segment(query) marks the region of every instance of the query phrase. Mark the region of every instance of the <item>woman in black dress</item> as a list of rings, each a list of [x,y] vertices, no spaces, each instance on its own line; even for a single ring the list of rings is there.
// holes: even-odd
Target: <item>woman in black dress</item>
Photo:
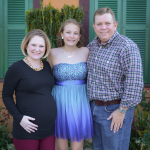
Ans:
[[[27,33],[27,34],[23,40],[21,46],[23,54],[26,56],[24,59],[14,63],[9,68],[5,76],[3,90],[2,94],[4,103],[9,112],[13,117],[13,139],[16,150],[55,150],[54,125],[57,111],[55,102],[51,94],[51,91],[54,85],[54,80],[51,71],[50,67],[47,61],[42,60],[40,59],[48,56],[51,46],[50,42],[47,36],[43,31],[38,29],[34,29]],[[14,103],[13,94],[15,90],[16,104]]]

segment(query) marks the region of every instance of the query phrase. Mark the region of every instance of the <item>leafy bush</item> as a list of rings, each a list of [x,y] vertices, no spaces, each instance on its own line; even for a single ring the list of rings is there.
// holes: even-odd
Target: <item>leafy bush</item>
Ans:
[[[142,108],[142,112],[141,110],[140,112],[138,107],[136,107],[137,112],[135,117],[134,115],[134,117],[132,127],[131,137],[130,144],[130,150],[150,150],[150,100],[147,104],[146,99],[146,97],[145,96],[148,91],[149,93],[149,90],[145,92],[143,92],[142,97],[142,102],[140,104]]]
[[[59,28],[61,24],[61,23],[70,18],[77,20],[79,22],[81,22],[84,16],[83,9],[82,7],[82,9],[79,7],[75,7],[74,5],[70,6],[68,5],[64,5],[60,12],[60,10],[59,9],[55,9],[49,2],[49,5],[43,8],[43,4],[41,1],[41,8],[39,9],[29,9],[29,11],[26,11],[26,16],[27,32],[28,32],[33,29],[40,29],[44,31],[48,36],[51,42],[53,48],[57,47],[56,43],[56,39]]]
[[[9,144],[12,143],[13,143],[12,138],[10,138],[10,134],[6,129],[6,128],[8,124],[6,122],[10,117],[10,116],[7,110],[5,109],[7,108],[2,108],[0,105],[0,111],[2,115],[0,115],[0,149],[3,150],[9,150]]]

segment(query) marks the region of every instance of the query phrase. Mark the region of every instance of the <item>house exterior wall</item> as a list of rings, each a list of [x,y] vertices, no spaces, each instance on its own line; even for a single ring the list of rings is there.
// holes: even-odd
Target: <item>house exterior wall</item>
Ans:
[[[61,9],[64,5],[64,4],[68,5],[72,6],[70,5],[75,5],[75,7],[78,7],[79,5],[79,0],[43,0],[43,2],[44,6],[48,5],[51,1],[51,5],[56,8]]]

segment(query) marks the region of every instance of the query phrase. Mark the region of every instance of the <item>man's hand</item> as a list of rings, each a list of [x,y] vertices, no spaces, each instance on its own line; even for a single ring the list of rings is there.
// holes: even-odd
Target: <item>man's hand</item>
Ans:
[[[34,121],[36,119],[28,116],[23,116],[22,120],[21,120],[20,124],[28,133],[35,132],[36,129],[37,131],[38,126],[37,125],[32,123],[33,122],[28,121],[30,120]]]
[[[107,119],[108,120],[112,119],[111,125],[110,129],[114,131],[114,133],[118,131],[120,127],[121,128],[122,128],[124,119],[125,118],[125,114],[122,114],[119,110],[119,109],[115,110]]]

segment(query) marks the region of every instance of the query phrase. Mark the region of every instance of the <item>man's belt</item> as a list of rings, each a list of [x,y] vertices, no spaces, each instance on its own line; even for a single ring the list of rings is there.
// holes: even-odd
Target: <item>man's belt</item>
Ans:
[[[106,102],[98,100],[93,100],[96,105],[105,106],[107,105],[120,104],[121,100],[122,99],[116,99],[118,100],[106,101]]]

